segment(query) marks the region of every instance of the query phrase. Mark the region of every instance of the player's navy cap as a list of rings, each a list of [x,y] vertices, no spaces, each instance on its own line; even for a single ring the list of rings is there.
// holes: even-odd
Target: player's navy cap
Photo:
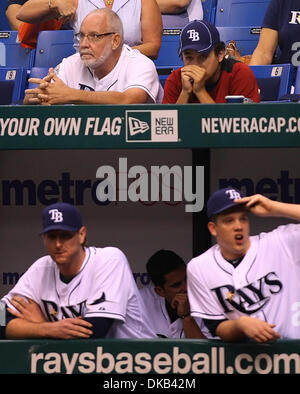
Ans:
[[[187,24],[182,30],[180,37],[179,56],[184,50],[192,49],[200,53],[207,54],[212,50],[214,46],[220,42],[220,36],[218,31],[216,27],[212,24],[204,20],[194,20]]]
[[[230,187],[220,189],[213,193],[210,197],[207,203],[207,213],[208,219],[215,215],[220,213],[236,205],[234,202],[235,199],[239,199],[246,196],[240,190]]]
[[[76,207],[70,204],[66,203],[56,203],[46,207],[43,211],[42,217],[43,221],[43,229],[41,234],[52,230],[78,231],[82,226],[82,218],[80,213]]]

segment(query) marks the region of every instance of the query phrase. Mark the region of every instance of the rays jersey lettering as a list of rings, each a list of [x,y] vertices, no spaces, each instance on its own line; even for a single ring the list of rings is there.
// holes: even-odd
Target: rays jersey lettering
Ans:
[[[79,88],[80,90],[84,90],[95,91],[93,88],[87,85],[80,83],[79,84]]]
[[[300,24],[300,11],[291,11],[291,18],[289,22],[289,24]]]
[[[262,309],[269,301],[272,295],[280,292],[283,286],[275,272],[270,272],[270,273],[250,284],[240,289],[236,289],[230,284],[225,285],[212,289],[224,309],[225,314],[231,312],[235,309],[242,313],[250,315]]]
[[[96,309],[100,310],[106,308],[101,308],[100,304],[106,301],[105,293],[103,292],[101,296],[87,305],[87,299],[81,302],[76,305],[62,306],[57,305],[54,301],[46,300],[41,299],[47,316],[48,320],[53,322],[56,321],[67,318],[74,318],[82,316],[85,316],[87,307],[93,306],[94,311]]]

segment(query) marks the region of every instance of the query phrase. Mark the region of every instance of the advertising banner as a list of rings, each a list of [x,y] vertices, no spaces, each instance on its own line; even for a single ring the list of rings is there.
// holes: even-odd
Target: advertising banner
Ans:
[[[241,375],[245,376],[255,374],[263,375],[294,374],[300,374],[300,341],[281,341],[271,344],[236,343],[232,344],[218,341],[196,340],[145,340],[141,341],[133,340],[99,340],[40,341],[38,340],[13,342],[7,341],[0,342],[0,369],[2,373],[43,374],[51,375],[64,374],[103,375],[97,382],[102,384],[102,389],[114,389],[121,388],[121,382],[131,381],[131,391],[146,389],[168,388],[173,390],[187,388],[199,391],[203,376],[208,375]],[[140,376],[144,379],[137,381]],[[159,384],[157,377],[161,378]]]
[[[105,149],[112,148],[116,149],[161,148],[202,148],[243,147],[292,147],[300,145],[300,106],[296,103],[279,103],[277,104],[231,104],[205,105],[201,104],[179,105],[143,105],[115,106],[111,105],[67,106],[34,106],[0,107],[0,149]]]

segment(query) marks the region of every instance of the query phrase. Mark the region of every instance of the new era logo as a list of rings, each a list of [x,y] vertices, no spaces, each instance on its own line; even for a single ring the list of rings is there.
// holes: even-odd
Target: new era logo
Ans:
[[[139,119],[132,117],[128,117],[129,134],[132,136],[133,136],[140,133],[142,134],[149,130],[150,128],[147,122],[139,120]]]
[[[141,111],[126,111],[126,142],[178,142],[178,110],[151,110]]]
[[[53,210],[49,210],[50,220],[51,220],[55,223],[58,223],[63,221],[63,216],[62,212],[61,212],[57,209],[51,209]]]

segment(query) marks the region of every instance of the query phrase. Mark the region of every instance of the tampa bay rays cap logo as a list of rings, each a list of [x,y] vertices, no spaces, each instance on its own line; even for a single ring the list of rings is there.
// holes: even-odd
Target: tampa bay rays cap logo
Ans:
[[[194,29],[189,29],[191,30],[187,30],[187,34],[189,35],[189,39],[192,41],[199,41],[200,38],[199,33],[199,32]]]
[[[220,42],[220,36],[218,31],[216,27],[212,24],[207,21],[203,20],[195,20],[188,23],[182,30],[180,35],[179,44],[179,56],[183,52],[187,50],[194,50],[205,55],[206,54],[208,55],[215,45]]]
[[[43,229],[41,233],[56,230],[63,230],[73,232],[77,231],[83,226],[82,222],[82,218],[80,213],[76,207],[70,204],[66,203],[57,203],[49,206],[44,209],[43,214]]]
[[[54,223],[58,223],[63,221],[63,213],[61,212],[57,209],[51,209],[50,211],[49,209],[50,221],[51,219]]]
[[[236,205],[234,201],[242,198],[245,196],[240,190],[231,187],[220,189],[212,194],[207,203],[207,214],[208,218],[218,214]]]
[[[225,194],[229,194],[228,195],[231,200],[240,199],[241,197],[241,196],[240,192],[234,189],[229,189],[225,191]]]

